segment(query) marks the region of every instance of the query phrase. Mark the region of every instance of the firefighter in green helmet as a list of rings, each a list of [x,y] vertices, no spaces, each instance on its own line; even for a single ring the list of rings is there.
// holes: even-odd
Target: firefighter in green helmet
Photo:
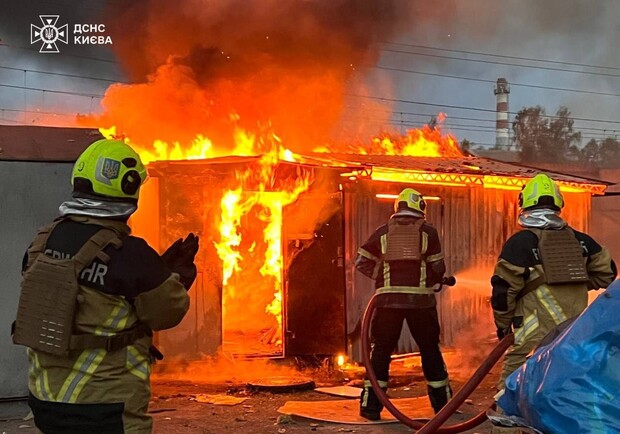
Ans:
[[[524,228],[510,237],[503,246],[491,278],[492,292],[491,299],[498,338],[514,332],[515,341],[505,358],[498,389],[503,389],[506,378],[526,361],[527,355],[536,348],[543,338],[558,325],[579,315],[587,306],[589,290],[607,287],[616,278],[617,270],[608,250],[588,235],[572,228],[559,216],[565,202],[558,186],[548,175],[540,173],[536,175],[525,184],[519,195],[520,214],[517,223]]]
[[[147,178],[147,172],[137,153],[121,140],[99,140],[88,147],[76,161],[72,172],[73,198],[60,205],[60,216],[49,225],[39,230],[24,258],[20,299],[13,335],[14,342],[28,347],[29,371],[29,402],[37,429],[44,433],[150,433],[153,425],[147,411],[150,394],[151,353],[153,331],[171,328],[181,321],[189,307],[188,291],[196,276],[194,258],[198,248],[198,238],[191,234],[175,243],[161,256],[142,239],[131,235],[127,220],[136,211],[140,189]]]
[[[442,249],[437,230],[425,220],[426,203],[421,193],[412,188],[404,188],[395,200],[394,211],[387,224],[379,227],[359,249],[355,265],[358,271],[375,280],[376,293],[381,295],[377,300],[376,311],[371,321],[371,363],[381,386],[387,389],[391,356],[397,346],[404,319],[420,351],[424,375],[427,381],[427,391],[433,408],[437,413],[452,396],[448,375],[439,346],[440,327],[438,319],[434,287],[441,282],[446,270]],[[371,420],[378,420],[383,407],[371,386],[370,381],[366,380],[360,403],[360,415]]]

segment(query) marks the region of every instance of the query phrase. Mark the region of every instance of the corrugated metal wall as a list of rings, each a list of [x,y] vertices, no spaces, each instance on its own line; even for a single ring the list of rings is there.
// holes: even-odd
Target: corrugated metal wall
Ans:
[[[64,163],[49,163],[0,161],[0,238],[2,245],[0,252],[0,398],[27,396],[27,364],[25,348],[11,344],[10,326],[16,314],[21,276],[21,265],[24,252],[34,237],[37,228],[49,222],[58,215],[58,205],[71,196],[70,175],[72,164]]]
[[[457,286],[445,290],[438,296],[443,345],[454,345],[462,330],[489,315],[490,279],[493,267],[506,239],[518,230],[517,220],[518,212],[518,191],[465,186],[412,185],[426,196],[438,197],[442,206],[434,206],[435,202],[429,201],[427,218],[440,232],[448,273],[457,275]],[[345,186],[345,227],[347,295],[347,330],[351,343],[348,351],[356,360],[359,355],[359,343],[356,331],[365,307],[374,291],[374,282],[354,270],[354,262],[357,249],[377,227],[386,222],[392,211],[392,202],[374,198],[377,193],[396,194],[407,185],[363,181]],[[586,193],[564,193],[566,205],[562,214],[573,227],[582,231],[587,230],[589,223],[591,196]],[[410,340],[401,340],[399,351],[406,352],[414,348]],[[459,275],[468,277],[459,281]]]

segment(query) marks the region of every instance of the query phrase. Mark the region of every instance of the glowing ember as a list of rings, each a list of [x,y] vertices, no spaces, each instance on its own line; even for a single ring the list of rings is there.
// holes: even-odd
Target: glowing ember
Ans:
[[[344,365],[345,361],[345,356],[341,354],[338,354],[336,362],[337,362],[337,366],[342,367]]]

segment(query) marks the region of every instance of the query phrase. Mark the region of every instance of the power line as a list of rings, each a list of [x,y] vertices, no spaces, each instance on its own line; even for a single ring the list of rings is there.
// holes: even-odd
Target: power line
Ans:
[[[438,113],[420,113],[399,111],[372,109],[373,112],[380,113],[406,115],[411,115],[431,117],[436,117]],[[450,119],[471,120],[475,121],[496,122],[496,119],[490,119],[474,118],[454,116],[451,115],[447,117]],[[360,107],[352,107],[344,107],[347,108],[357,109]],[[357,94],[353,96],[358,96]],[[363,109],[368,110],[369,109]]]
[[[94,94],[90,94],[77,92],[65,91],[53,90],[38,88],[23,86],[12,85],[4,84],[0,84],[0,87],[4,87],[11,88],[26,90],[38,91],[50,93],[65,94],[77,96],[81,96],[93,98],[103,98],[105,95]]]
[[[14,67],[0,66],[0,70],[1,69],[13,70],[27,73],[28,72],[32,73],[52,75],[68,77],[74,78],[87,79],[93,80],[104,81],[112,83],[116,83],[120,81],[117,80],[107,79],[96,77],[80,75],[53,72],[33,70],[29,69],[19,68]]]
[[[558,68],[542,66],[528,65],[524,65],[513,63],[479,59],[471,59],[453,56],[447,56],[435,54],[414,52],[408,51],[389,49],[384,49],[381,51],[396,53],[407,54],[426,57],[438,58],[464,61],[480,63],[519,67],[544,70],[567,72],[581,74],[586,74],[598,76],[616,77],[620,77],[619,74],[606,73],[602,72],[584,71],[578,71],[562,68]]]
[[[418,113],[414,112],[398,111],[374,109],[362,109],[368,113],[374,113],[391,114],[393,117],[399,115],[417,116],[426,117],[436,117],[438,113]],[[497,119],[474,118],[468,117],[462,117],[450,115],[446,117],[445,125],[450,125],[452,119],[472,121],[496,123]],[[575,130],[585,130],[600,131],[614,133],[620,133],[620,129],[618,130],[607,128],[600,128],[581,126],[575,126]],[[358,107],[349,107],[344,108],[354,109],[358,109]],[[542,117],[548,117],[546,115]],[[482,126],[487,128],[487,126]],[[558,118],[553,116],[551,117]]]
[[[446,74],[434,73],[406,69],[389,67],[379,65],[374,67],[376,69],[386,70],[400,72],[422,75],[432,76],[455,79],[464,80],[487,83],[496,83],[496,80],[476,78],[472,77],[459,76]],[[620,97],[620,94],[586,90],[567,88],[563,88],[530,84],[517,83],[511,82],[510,86],[524,87],[569,92],[581,93],[608,96]]]
[[[16,121],[11,119],[5,118],[1,118],[0,116],[0,121],[9,122],[19,125],[28,125],[28,124],[18,121]]]
[[[32,110],[17,109],[5,108],[1,108],[0,106],[0,112],[13,112],[26,113],[47,114],[51,115],[68,116],[74,116],[78,113],[68,113],[52,112],[48,111]]]
[[[108,63],[115,64],[119,63],[115,60],[105,59],[87,56],[77,55],[73,54],[63,53],[63,57],[74,57],[74,58],[90,60]],[[22,50],[39,53],[38,49],[30,47],[19,46],[10,44],[6,44],[5,42],[0,41],[0,47],[4,47]]]
[[[496,129],[492,127],[480,125],[468,124],[451,124],[447,123],[445,124],[441,124],[440,128],[443,130],[447,129],[456,130],[470,131],[474,131],[482,133],[495,133]],[[580,138],[605,138],[614,136],[618,135],[618,131],[609,131],[609,134],[594,132],[587,131],[583,134],[578,128],[571,133],[582,133]],[[391,119],[389,123],[395,124],[399,124],[412,126],[416,126],[416,124]]]
[[[564,61],[540,59],[536,58],[515,56],[481,52],[462,50],[456,50],[422,45],[388,42],[382,42],[382,44],[386,44],[425,49],[448,52],[460,53],[502,58],[517,60],[533,61],[540,62],[563,65],[586,67],[595,68],[616,70],[620,71],[620,67],[610,66],[596,65]]]
[[[441,130],[460,131],[466,131],[475,132],[483,134],[495,134],[496,130],[494,127],[482,125],[470,124],[451,124],[447,123],[438,125]],[[345,120],[352,121],[375,121],[384,122],[391,125],[405,127],[421,128],[428,123],[415,123],[415,121],[411,121],[400,119],[390,119],[384,120],[366,116],[352,115]],[[593,132],[587,132],[583,133],[579,130],[572,131],[575,133],[580,133],[580,139],[595,139],[602,140],[610,137],[614,137],[618,136],[619,131],[613,130],[598,129],[601,131],[609,131],[609,134]]]
[[[346,94],[349,96],[382,101],[428,106],[449,108],[454,109],[496,113],[496,109],[490,109],[475,107],[468,107],[456,105],[442,104],[433,103],[418,101],[399,99],[395,99],[375,96],[355,94]],[[584,121],[605,123],[620,124],[620,121],[582,118],[574,117],[570,119]],[[545,117],[557,119],[559,116],[545,115]],[[518,114],[518,112],[509,112],[509,114]]]
[[[445,121],[443,125],[471,126],[496,129],[496,127],[484,125],[466,124],[455,124],[450,121],[453,119],[468,120],[475,121],[495,123],[498,121],[495,119],[467,118],[463,117],[447,116]],[[575,131],[587,130],[618,133],[620,132],[620,129],[616,130],[607,128],[598,128],[582,126],[574,126]],[[392,112],[394,117],[394,115],[404,114],[416,116],[436,116],[436,114],[418,114],[402,112]]]
[[[495,130],[482,130],[478,127],[474,125],[470,126],[473,128],[456,127],[452,127],[448,125],[442,125],[440,129],[442,130],[475,132],[485,134],[491,134],[495,133]],[[411,123],[395,121],[388,121],[389,124],[397,126],[403,126],[407,127],[420,128],[424,126],[420,124]],[[580,138],[583,139],[590,139],[603,140],[607,138],[612,138],[616,135],[611,136],[609,135],[598,135],[582,134]],[[576,133],[579,131],[575,131]]]

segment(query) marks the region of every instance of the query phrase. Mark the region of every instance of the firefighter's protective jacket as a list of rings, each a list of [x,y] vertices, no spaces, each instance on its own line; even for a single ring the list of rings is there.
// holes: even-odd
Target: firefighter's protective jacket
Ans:
[[[367,276],[375,280],[375,286],[377,293],[391,293],[380,299],[382,305],[395,307],[400,304],[404,307],[434,307],[436,303],[433,290],[435,285],[440,283],[446,270],[441,245],[437,231],[433,226],[419,217],[414,217],[410,215],[401,215],[397,214],[393,215],[389,223],[379,227],[359,249],[355,265],[358,270]],[[400,223],[417,227],[419,232],[419,259],[403,259],[387,260],[389,231],[392,223]]]
[[[78,301],[73,333],[100,336],[113,336],[141,325],[150,331],[171,328],[181,321],[189,307],[189,297],[177,274],[168,269],[159,255],[143,239],[131,236],[129,227],[123,222],[107,219],[73,216],[60,222],[49,236],[44,254],[51,256],[58,255],[62,257],[75,255],[84,243],[102,228],[113,229],[123,239],[121,248],[110,246],[103,251],[110,257],[105,266],[97,259],[80,273]],[[56,420],[70,421],[73,413],[78,411],[81,428],[90,415],[94,420],[106,420],[111,423],[106,427],[94,426],[92,432],[117,432],[118,427],[126,433],[150,433],[152,429],[151,419],[146,413],[150,395],[151,356],[149,350],[152,344],[152,333],[147,333],[126,347],[109,351],[104,348],[73,350],[65,357],[28,349],[30,404],[34,411],[36,424],[43,432],[55,432]],[[28,253],[24,259],[24,269],[28,261]],[[75,407],[67,404],[82,404]]]
[[[491,281],[492,287],[492,304],[496,326],[500,330],[507,330],[514,327],[515,344],[505,361],[504,378],[524,362],[527,355],[555,326],[580,314],[587,307],[588,297],[587,292],[591,289],[606,288],[615,278],[617,270],[608,250],[586,234],[567,227],[562,230],[572,234],[581,246],[581,253],[587,274],[581,282],[555,284],[551,284],[545,274],[544,261],[539,248],[539,237],[543,231],[558,231],[554,229],[532,230],[527,229],[516,233],[506,242],[496,264]]]

